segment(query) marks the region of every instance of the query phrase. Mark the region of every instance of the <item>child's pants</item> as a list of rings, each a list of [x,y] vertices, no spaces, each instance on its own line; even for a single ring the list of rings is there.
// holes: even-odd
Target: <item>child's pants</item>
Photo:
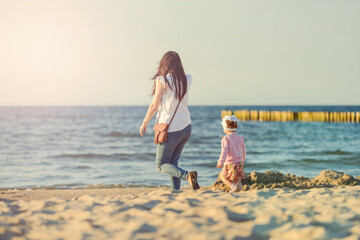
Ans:
[[[243,163],[241,162],[237,162],[239,163],[233,163],[224,165],[220,173],[220,177],[221,179],[225,179],[235,184],[236,184],[240,183],[241,179],[244,178],[245,178],[243,167]]]

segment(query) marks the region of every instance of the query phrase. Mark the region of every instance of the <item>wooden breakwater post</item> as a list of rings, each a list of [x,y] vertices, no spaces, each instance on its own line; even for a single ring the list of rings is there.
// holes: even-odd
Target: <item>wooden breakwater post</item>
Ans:
[[[226,115],[234,115],[241,121],[258,121],[262,122],[271,121],[277,121],[286,122],[290,121],[313,122],[337,122],[360,123],[360,112],[308,112],[304,111],[300,112],[284,111],[279,111],[247,110],[238,110],[234,111],[228,110],[223,110],[221,113],[221,118]]]

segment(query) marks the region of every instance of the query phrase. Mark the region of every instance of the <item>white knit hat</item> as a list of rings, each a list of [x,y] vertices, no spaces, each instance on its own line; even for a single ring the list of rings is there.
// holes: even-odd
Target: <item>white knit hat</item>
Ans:
[[[230,131],[235,131],[238,129],[236,128],[227,128],[226,120],[232,121],[238,123],[239,121],[239,119],[234,115],[225,115],[223,118],[221,123],[224,129]]]

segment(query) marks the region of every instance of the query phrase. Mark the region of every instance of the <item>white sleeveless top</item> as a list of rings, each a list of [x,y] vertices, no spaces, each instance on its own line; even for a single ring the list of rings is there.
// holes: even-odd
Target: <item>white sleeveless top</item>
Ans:
[[[191,122],[190,113],[188,107],[188,94],[192,80],[192,76],[189,74],[186,75],[187,81],[187,91],[179,106],[174,118],[169,128],[168,132],[172,132],[179,131],[183,129],[188,126]],[[157,113],[156,120],[159,123],[169,123],[173,115],[178,104],[179,100],[175,98],[175,94],[168,86],[167,89],[163,94]],[[174,90],[173,83],[173,79],[171,74],[167,74],[166,78],[171,85]],[[163,76],[158,76],[155,81],[160,81],[165,87],[165,80]]]

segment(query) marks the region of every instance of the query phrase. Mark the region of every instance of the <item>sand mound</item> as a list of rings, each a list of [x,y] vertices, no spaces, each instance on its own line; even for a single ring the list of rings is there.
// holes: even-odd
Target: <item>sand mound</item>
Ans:
[[[342,172],[338,172],[331,170],[323,170],[320,174],[312,179],[312,181],[322,183],[329,184],[335,186],[343,185],[346,186],[351,186],[358,185],[360,181],[352,176],[344,173]]]
[[[246,175],[245,179],[242,181],[244,190],[249,190],[269,188],[269,189],[282,188],[288,187],[289,188],[300,189],[321,188],[325,187],[344,186],[351,186],[360,185],[360,176],[355,178],[350,175],[332,170],[324,170],[317,176],[311,179],[304,177],[298,177],[293,174],[287,174],[285,175],[281,173],[269,170],[264,173],[254,171]],[[212,190],[229,191],[229,187],[227,186],[218,178],[212,186]]]

